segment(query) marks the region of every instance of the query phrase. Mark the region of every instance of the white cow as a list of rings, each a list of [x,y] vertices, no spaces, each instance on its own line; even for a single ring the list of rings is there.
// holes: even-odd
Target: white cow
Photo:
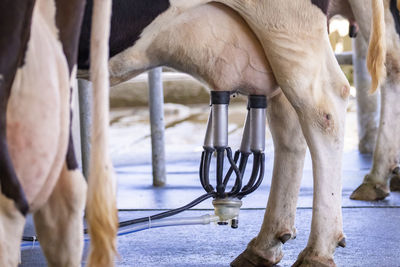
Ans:
[[[242,40],[237,38],[239,32],[232,30],[240,26],[244,22],[237,18],[239,25],[226,27],[221,26],[224,16],[209,16],[197,9],[189,10],[194,6],[207,1],[170,1],[171,7],[157,17],[143,31],[139,40],[132,46],[111,59],[109,65],[112,82],[120,82],[145,69],[160,65],[167,64],[192,74],[209,84],[213,90],[239,90],[246,94],[253,93],[270,95],[275,87],[275,79],[283,92],[270,99],[269,118],[276,151],[272,186],[265,218],[260,233],[249,245],[246,251],[231,264],[238,266],[269,266],[278,262],[282,257],[282,243],[295,236],[294,220],[298,193],[307,142],[313,158],[314,176],[314,203],[312,227],[308,246],[299,257],[296,264],[333,265],[333,252],[337,245],[344,245],[344,235],[342,231],[341,206],[341,160],[343,141],[345,109],[349,92],[349,85],[337,63],[329,43],[327,32],[327,18],[320,8],[308,1],[260,1],[222,1],[240,14],[256,35],[257,44],[245,41],[245,48],[262,46],[262,55],[256,50],[246,52],[241,50]],[[259,63],[260,77],[249,76],[252,87],[236,82],[246,79],[248,68],[255,70],[253,54],[266,59],[267,63]],[[215,6],[200,7],[205,10],[215,8]],[[233,45],[223,39],[229,37]],[[192,17],[196,23],[190,24]]]

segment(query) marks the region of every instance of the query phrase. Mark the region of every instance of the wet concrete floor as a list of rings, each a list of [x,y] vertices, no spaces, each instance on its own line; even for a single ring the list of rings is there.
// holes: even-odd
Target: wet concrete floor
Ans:
[[[198,180],[198,168],[202,140],[205,127],[206,109],[197,107],[188,110],[183,107],[169,107],[182,117],[176,124],[171,118],[171,126],[166,130],[167,153],[167,186],[163,188],[153,188],[151,170],[148,130],[145,116],[131,113],[119,110],[119,117],[114,113],[114,123],[111,130],[113,159],[118,180],[118,207],[124,210],[120,212],[120,221],[154,214],[167,209],[180,207],[204,193]],[[118,247],[120,257],[116,266],[227,266],[246,246],[249,241],[258,233],[263,217],[271,182],[273,151],[271,139],[268,135],[266,152],[267,158],[265,179],[257,191],[244,199],[238,230],[216,225],[170,227],[147,230],[118,237]],[[349,199],[349,195],[361,182],[371,165],[371,156],[358,154],[357,147],[355,113],[350,111],[347,121],[345,149],[343,160],[343,216],[344,230],[347,237],[347,248],[337,248],[335,255],[335,261],[338,266],[400,266],[400,193],[393,193],[385,200],[376,202],[354,201]],[[294,263],[298,254],[306,245],[310,227],[312,208],[312,171],[310,158],[307,154],[296,217],[297,238],[286,243],[284,247],[285,256],[278,266],[289,266]],[[39,246],[36,244],[22,249],[21,266],[47,266]],[[213,213],[210,201],[205,201],[193,209],[177,216],[195,216]],[[240,127],[234,123],[230,125],[231,131],[230,140],[235,151],[240,140]],[[31,222],[25,230],[27,236],[34,233]],[[234,120],[239,122],[245,116],[241,110]],[[141,120],[143,124],[139,131],[136,123]],[[85,247],[84,263],[86,257],[88,243]]]

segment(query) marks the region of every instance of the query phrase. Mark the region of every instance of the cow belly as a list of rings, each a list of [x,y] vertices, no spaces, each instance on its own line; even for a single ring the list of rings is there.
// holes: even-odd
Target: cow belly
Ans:
[[[110,76],[112,84],[120,83],[149,68],[159,65],[165,65],[190,74],[205,83],[214,90],[222,90],[239,91],[245,94],[260,94],[271,95],[278,87],[262,47],[258,39],[245,22],[237,13],[221,4],[206,4],[181,13],[172,8],[168,10],[155,19],[149,26],[144,29],[140,39],[131,47],[110,59]]]
[[[61,46],[54,36],[56,36],[41,12],[35,6],[32,22],[32,30],[24,65],[17,73],[12,88],[7,111],[7,139],[11,156],[16,172],[32,210],[44,203],[52,190],[60,172],[65,157],[68,139],[66,132],[68,127],[69,113],[68,115],[69,87],[68,70]]]
[[[161,60],[178,69],[188,72],[199,79],[204,81],[214,90],[228,90],[239,91],[245,94],[259,94],[270,95],[278,88],[269,64],[262,47],[257,38],[242,18],[230,8],[220,4],[207,4],[185,12],[175,19],[168,30],[161,31],[148,52],[150,58],[152,52],[160,54]]]

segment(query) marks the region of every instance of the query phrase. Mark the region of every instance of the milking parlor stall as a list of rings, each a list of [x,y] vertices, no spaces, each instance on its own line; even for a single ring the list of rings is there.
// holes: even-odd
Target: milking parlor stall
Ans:
[[[111,159],[116,180],[116,195],[119,225],[117,235],[115,266],[347,266],[400,266],[400,187],[398,102],[400,98],[397,74],[400,17],[395,0],[383,0],[383,14],[386,25],[377,26],[379,14],[372,10],[371,1],[274,1],[240,1],[230,0],[210,3],[206,1],[114,0],[111,19],[108,66],[110,81],[109,101],[110,109],[107,153]],[[78,166],[87,181],[90,169],[92,121],[96,119],[93,109],[93,88],[89,68],[92,1],[88,1],[84,14],[79,41],[77,70],[72,93],[72,139]],[[40,236],[35,229],[33,216],[28,214],[20,248],[19,266],[59,266],[46,260],[42,249]],[[376,78],[371,78],[367,66],[368,45],[374,33],[383,28],[381,39],[385,41],[386,73],[379,81],[377,91],[373,89]],[[91,241],[84,215],[84,246],[82,265],[87,264]]]

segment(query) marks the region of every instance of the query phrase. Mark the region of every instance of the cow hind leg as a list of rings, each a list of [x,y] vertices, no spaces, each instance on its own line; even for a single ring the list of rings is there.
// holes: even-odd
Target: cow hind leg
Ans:
[[[59,179],[50,197],[44,206],[34,213],[34,218],[35,226],[40,243],[46,257],[49,266],[62,266],[75,267],[79,266],[82,258],[83,242],[83,214],[86,197],[86,183],[82,175],[79,170],[70,170],[64,165]]]
[[[353,43],[355,45],[355,56],[353,56],[355,73],[354,74],[354,81],[357,92],[356,96],[357,106],[358,135],[359,139],[359,143],[358,148],[361,153],[372,154],[375,148],[378,130],[379,118],[379,98],[377,94],[372,95],[368,93],[371,86],[371,83],[365,61],[368,44],[364,40],[363,36],[359,35]]]
[[[341,203],[342,194],[341,177],[341,167],[344,132],[344,125],[346,101],[343,92],[348,90],[348,84],[343,83],[342,91],[326,90],[317,103],[311,98],[307,100],[311,100],[307,106],[303,106],[301,110],[297,110],[304,135],[307,141],[312,159],[313,171],[313,205],[311,230],[307,246],[302,252],[293,266],[336,266],[333,259],[333,254],[337,246],[345,247],[345,238],[343,233]]]
[[[312,57],[310,51],[302,50],[307,57],[302,57],[301,65],[301,69],[286,68],[290,62],[286,62],[271,49],[271,55],[274,60],[271,64],[285,76],[277,76],[283,92],[296,111],[299,118],[300,125],[311,154],[313,170],[313,206],[311,228],[307,246],[299,256],[294,266],[335,266],[333,256],[336,246],[345,246],[342,221],[341,201],[342,197],[341,174],[345,119],[347,100],[350,87],[338,65],[334,64],[334,57],[327,42],[315,42],[322,48],[318,56]],[[317,76],[310,73],[317,73],[318,69],[318,79],[313,79]],[[333,64],[327,64],[323,62],[330,62]]]
[[[362,184],[354,191],[350,197],[351,199],[360,200],[379,200],[383,199],[389,195],[388,181],[392,177],[393,183],[391,180],[391,189],[399,190],[399,177],[400,175],[396,173],[392,174],[393,171],[399,163],[400,139],[400,135],[397,134],[400,128],[400,122],[398,119],[400,115],[400,107],[397,102],[400,97],[399,77],[397,77],[388,73],[388,78],[385,86],[381,88],[381,116],[377,141],[374,153],[373,164],[370,172],[365,177]]]
[[[25,221],[25,217],[21,213],[16,207],[13,201],[0,194],[0,258],[0,266],[11,267],[17,266],[19,262],[20,258],[20,245],[24,227]]]
[[[263,225],[258,235],[249,244],[246,250],[232,262],[231,266],[269,266],[278,263],[281,259],[283,255],[282,250],[282,245],[290,239],[296,238],[296,230],[294,225],[297,200],[302,174],[306,149],[306,144],[300,126],[297,114],[284,95],[282,93],[269,100],[268,113],[268,117],[270,128],[273,138],[275,151],[274,156],[274,163],[272,183],[267,208],[265,213]]]

